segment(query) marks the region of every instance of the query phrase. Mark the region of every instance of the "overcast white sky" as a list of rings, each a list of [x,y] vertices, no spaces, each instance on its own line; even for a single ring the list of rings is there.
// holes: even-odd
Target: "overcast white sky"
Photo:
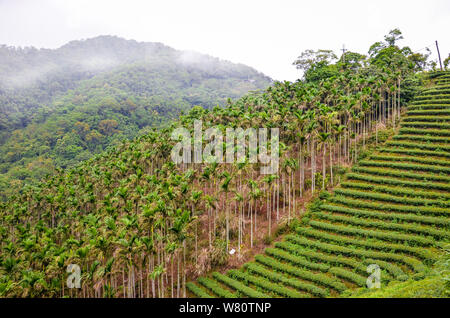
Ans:
[[[393,28],[399,27],[405,36],[404,45],[408,45],[414,50],[419,50],[429,45],[435,54],[434,41],[438,39],[443,59],[450,53],[450,0],[343,0],[337,1],[313,0],[307,1],[267,0],[161,0],[157,1],[115,0],[0,0],[0,43],[17,46],[28,46],[56,48],[71,40],[88,38],[103,34],[115,35],[139,41],[161,42],[177,49],[192,50],[212,55],[224,59],[249,65],[277,80],[295,80],[300,74],[291,63],[304,49],[332,49],[339,53],[344,43],[349,50],[365,53],[373,42],[380,40]]]

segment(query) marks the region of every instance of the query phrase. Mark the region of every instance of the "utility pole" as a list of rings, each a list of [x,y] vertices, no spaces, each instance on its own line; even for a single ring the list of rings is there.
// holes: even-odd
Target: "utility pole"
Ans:
[[[441,71],[443,71],[442,63],[439,49],[438,45],[438,41],[437,40],[435,41],[438,55],[440,64]]]
[[[345,62],[345,54],[347,50],[345,48],[345,44],[343,44],[343,48],[341,49],[343,52],[343,56],[342,54],[344,64]]]

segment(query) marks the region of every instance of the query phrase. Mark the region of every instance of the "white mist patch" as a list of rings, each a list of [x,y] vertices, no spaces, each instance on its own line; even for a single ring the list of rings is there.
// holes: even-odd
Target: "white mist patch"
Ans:
[[[82,69],[87,70],[92,70],[92,71],[105,69],[113,67],[119,64],[118,60],[114,58],[105,56],[92,56],[86,58],[79,61],[78,62]]]
[[[204,55],[194,51],[183,51],[180,55],[178,59],[178,62],[182,64],[189,65],[194,65],[203,64],[208,61],[207,60]]]
[[[197,68],[205,71],[212,72],[216,71],[220,65],[222,67],[224,66],[220,64],[220,60],[216,58],[193,51],[183,51],[178,57],[176,61],[181,64],[185,66]],[[222,64],[225,64],[224,60]]]
[[[58,69],[57,65],[51,64],[47,64],[39,67],[34,67],[29,69],[25,69],[18,72],[9,76],[4,80],[2,84],[7,87],[16,88],[21,88],[30,86],[36,83],[37,81],[45,79],[46,76]]]
[[[203,54],[193,51],[181,51],[175,61],[183,66],[201,70],[206,72],[214,76],[226,77],[227,76],[240,77],[249,80],[249,74],[256,73],[249,68],[242,64],[237,64],[226,60],[222,60],[218,58]],[[247,75],[241,75],[245,73]]]

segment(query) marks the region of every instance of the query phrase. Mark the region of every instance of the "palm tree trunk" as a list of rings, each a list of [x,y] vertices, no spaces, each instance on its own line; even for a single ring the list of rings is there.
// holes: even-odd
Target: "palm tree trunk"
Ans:
[[[326,169],[326,144],[324,141],[323,146],[323,147],[322,170],[322,189],[323,190],[325,189],[325,185]]]
[[[331,143],[330,146],[330,152],[329,150],[330,154],[330,183],[332,187],[333,185],[333,151]]]
[[[250,204],[250,232],[251,248],[253,248],[253,223],[252,208],[252,204]]]

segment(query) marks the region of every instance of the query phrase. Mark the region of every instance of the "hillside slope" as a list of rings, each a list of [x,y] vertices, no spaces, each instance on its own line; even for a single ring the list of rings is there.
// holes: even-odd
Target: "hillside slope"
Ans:
[[[202,96],[199,91],[198,101],[213,106],[225,100],[215,98],[224,92],[226,97],[235,98],[243,95],[247,85],[252,89],[265,88],[272,80],[248,66],[233,63],[199,53],[176,50],[161,43],[129,41],[115,36],[99,36],[94,38],[70,42],[57,49],[38,49],[31,47],[19,48],[0,45],[0,131],[21,128],[30,123],[34,116],[42,107],[50,107],[50,102],[55,98],[78,86],[83,81],[112,71],[113,76],[119,77],[122,67],[143,64],[148,68],[129,70],[141,77],[140,81],[146,81],[139,72],[148,73],[148,77],[157,81],[152,83],[153,93],[164,90],[166,84],[169,90],[166,94],[173,95],[169,85],[178,85],[177,89],[183,89],[216,84],[214,88],[218,92],[208,91],[215,97],[212,101],[208,96]],[[133,79],[121,76],[116,86],[130,90],[129,86],[133,84]],[[214,82],[218,80],[234,80],[233,89],[223,91],[223,86]],[[134,90],[146,88],[138,85],[132,85]]]
[[[264,89],[271,84],[271,79],[245,65],[236,64],[201,54],[176,50],[159,43],[144,43],[108,36],[102,36],[91,39],[71,42],[58,49],[53,50],[28,48],[24,49],[0,47],[0,198],[6,198],[17,192],[26,184],[34,184],[47,174],[54,174],[56,169],[70,167],[99,153],[125,139],[130,139],[147,132],[150,128],[163,126],[191,108],[198,105],[209,109],[218,105],[225,105],[229,98],[236,99],[253,90]]]
[[[387,137],[376,129],[384,127],[390,130],[397,127],[399,110],[410,102],[404,92],[414,92],[427,75],[416,70],[408,50],[400,48],[391,42],[384,43],[369,59],[362,56],[358,61],[342,58],[334,64],[320,63],[320,67],[334,69],[332,77],[327,71],[319,81],[276,82],[260,94],[249,94],[225,107],[205,108],[195,107],[170,125],[124,142],[72,168],[59,171],[0,204],[0,297],[184,297],[187,292],[187,282],[216,269],[244,264],[296,219],[311,196],[340,182],[344,172],[366,148],[366,141],[372,141],[376,130],[380,142]],[[177,127],[192,134],[199,120],[204,134],[209,127],[226,134],[227,128],[279,128],[279,138],[271,134],[270,145],[264,145],[264,137],[260,139],[258,153],[263,162],[236,161],[230,165],[211,161],[206,149],[212,145],[203,137],[204,162],[175,164],[171,151],[179,149],[179,139],[171,137]],[[77,265],[82,275],[79,289],[68,288],[66,282],[72,265]],[[263,171],[269,148],[274,169],[268,176]],[[191,149],[184,151],[183,157],[196,154]],[[340,291],[346,284],[333,282]],[[314,289],[316,294],[325,295],[324,289]],[[216,153],[218,159],[223,159],[223,154]],[[305,295],[296,291],[295,296]]]
[[[190,282],[187,286],[194,297],[318,297],[336,296],[346,290],[366,286],[368,264],[377,264],[381,270],[381,283],[383,287],[390,281],[404,281],[411,277],[422,277],[442,252],[443,244],[450,240],[450,73],[443,73],[436,80],[436,85],[427,87],[408,108],[398,133],[369,158],[361,161],[347,175],[347,179],[330,195],[321,194],[321,199],[313,204],[294,234],[285,235],[284,240],[265,250],[264,255],[257,255],[254,261],[247,263],[240,269],[230,270],[225,274],[215,272],[209,277],[200,277],[197,282]]]

